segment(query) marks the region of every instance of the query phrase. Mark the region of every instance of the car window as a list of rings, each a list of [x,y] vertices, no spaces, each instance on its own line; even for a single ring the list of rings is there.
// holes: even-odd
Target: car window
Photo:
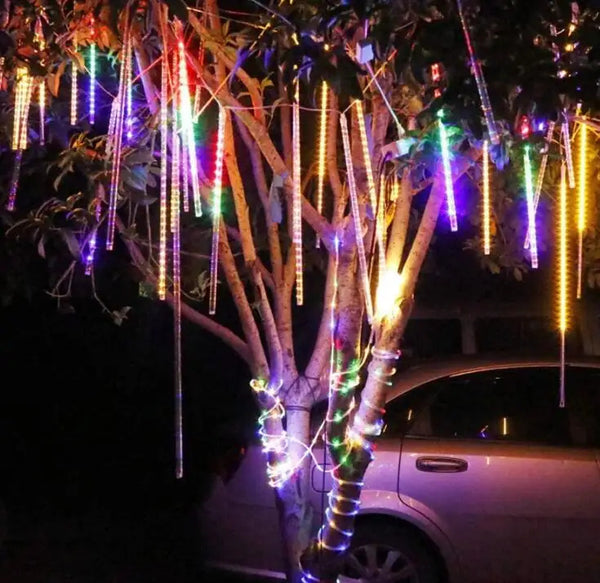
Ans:
[[[456,376],[445,380],[431,401],[423,410],[410,428],[409,434],[426,437],[508,441],[563,446],[572,444],[567,411],[558,407],[559,372],[557,367],[525,367],[510,369],[502,369]]]
[[[567,368],[566,377],[566,407],[569,414],[571,437],[574,444],[581,447],[600,447],[600,369],[596,368],[571,366]]]
[[[429,382],[419,386],[395,398],[386,405],[386,412],[384,416],[384,423],[382,435],[389,438],[394,438],[403,436],[416,423],[422,424],[424,419],[422,411],[439,390],[445,381],[443,379]]]

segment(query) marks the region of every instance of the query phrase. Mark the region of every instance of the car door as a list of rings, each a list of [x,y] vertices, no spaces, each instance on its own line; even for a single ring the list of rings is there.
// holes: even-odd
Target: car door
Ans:
[[[595,452],[587,443],[575,443],[571,435],[571,410],[558,408],[558,369],[549,366],[492,370],[451,377],[438,382],[438,388],[428,404],[417,415],[403,442],[398,478],[399,497],[438,525],[449,536],[464,569],[464,583],[516,583],[600,581],[600,482]]]

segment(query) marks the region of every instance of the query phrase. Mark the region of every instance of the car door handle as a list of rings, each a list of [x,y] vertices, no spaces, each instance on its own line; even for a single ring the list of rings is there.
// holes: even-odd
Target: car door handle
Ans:
[[[457,473],[466,471],[468,468],[468,462],[462,459],[449,457],[419,457],[416,461],[416,468],[421,471],[427,472],[446,473]]]

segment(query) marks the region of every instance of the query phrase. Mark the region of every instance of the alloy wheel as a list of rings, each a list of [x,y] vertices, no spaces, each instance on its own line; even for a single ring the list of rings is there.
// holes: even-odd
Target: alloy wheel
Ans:
[[[340,583],[419,583],[419,578],[416,566],[413,561],[399,550],[390,546],[378,544],[366,544],[350,550],[346,558],[341,576],[339,578]]]

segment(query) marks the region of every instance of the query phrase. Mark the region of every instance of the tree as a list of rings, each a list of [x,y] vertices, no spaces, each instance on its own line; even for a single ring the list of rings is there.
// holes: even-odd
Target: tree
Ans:
[[[454,218],[447,191],[453,182],[469,194],[479,193],[482,150],[491,138],[490,154],[505,184],[494,202],[493,245],[489,255],[483,254],[478,234],[467,243],[489,270],[507,269],[519,277],[529,270],[530,253],[521,243],[530,230],[519,193],[524,151],[537,160],[551,148],[543,193],[556,193],[562,153],[547,132],[549,122],[589,127],[577,109],[591,117],[597,108],[598,18],[596,3],[494,1],[466,7],[465,21],[478,57],[469,55],[455,3],[429,1],[252,3],[244,13],[228,3],[205,0],[199,9],[180,1],[131,0],[124,6],[104,0],[4,1],[2,77],[7,103],[3,116],[15,118],[14,169],[3,190],[10,207],[16,194],[16,214],[3,214],[12,234],[30,237],[41,255],[63,270],[53,286],[62,295],[87,278],[94,295],[105,271],[96,256],[105,240],[111,248],[114,228],[143,285],[174,306],[176,324],[180,314],[221,339],[246,362],[253,378],[251,385],[262,412],[260,422],[268,476],[277,496],[290,581],[301,579],[300,554],[308,579],[334,580],[352,531],[362,483],[382,421],[387,385],[394,372],[400,342],[413,305],[417,281],[445,203]],[[310,509],[305,498],[308,484],[309,411],[317,399],[329,398],[324,436],[335,466],[328,515],[317,540],[310,546]],[[302,275],[321,263],[325,274],[306,284],[306,296],[321,295],[323,309],[310,351],[293,341],[302,312]],[[205,298],[214,309],[215,260],[238,319],[235,326],[203,312]],[[76,102],[78,73],[91,73],[94,50],[106,55],[97,81],[87,87],[72,129],[67,129],[67,104]],[[17,188],[20,169],[23,184],[30,168],[48,166],[54,185],[40,193]],[[40,125],[28,122],[28,101],[35,85],[48,99],[49,112]],[[589,223],[585,239],[588,272],[594,283],[598,273],[597,228]],[[96,125],[81,108],[94,97],[99,106],[103,90],[113,96],[110,117],[99,108]],[[203,157],[194,142],[200,132],[217,135]],[[136,62],[134,108],[128,110],[128,91]],[[483,112],[480,91],[487,86],[493,108]],[[443,141],[450,145],[452,175],[443,154]],[[549,244],[547,233],[541,233],[540,247]],[[363,383],[360,374],[365,361],[369,367]],[[482,62],[487,84],[480,78]]]

